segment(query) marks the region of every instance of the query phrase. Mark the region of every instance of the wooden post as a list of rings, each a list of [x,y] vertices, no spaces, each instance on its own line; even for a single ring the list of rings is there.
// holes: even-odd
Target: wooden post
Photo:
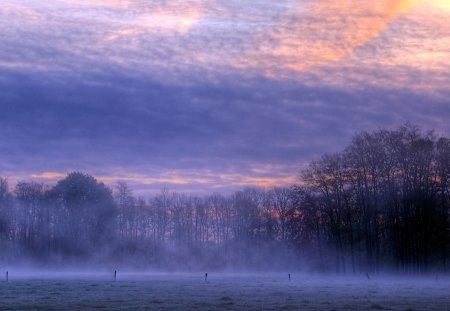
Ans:
[[[6,282],[8,282],[9,278],[9,273],[10,272],[6,271]]]
[[[205,283],[207,281],[208,273],[205,273]]]
[[[289,281],[291,281],[291,274],[289,272],[288,277]]]
[[[115,269],[114,274],[114,283],[116,280],[117,276],[117,272]]]

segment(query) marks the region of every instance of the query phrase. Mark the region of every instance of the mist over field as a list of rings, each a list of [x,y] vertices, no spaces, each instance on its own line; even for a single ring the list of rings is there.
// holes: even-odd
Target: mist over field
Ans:
[[[448,295],[449,279],[419,278],[410,278],[375,277],[369,281],[357,277],[315,276],[293,273],[290,282],[285,274],[266,273],[260,274],[230,273],[229,274],[217,273],[210,274],[206,283],[202,274],[159,273],[119,274],[116,282],[112,281],[111,274],[94,273],[90,274],[41,275],[37,274],[26,277],[17,277],[8,283],[0,282],[0,309],[5,310],[97,310],[101,309],[116,310],[130,309],[145,310],[302,310],[434,310],[448,310],[450,299]]]

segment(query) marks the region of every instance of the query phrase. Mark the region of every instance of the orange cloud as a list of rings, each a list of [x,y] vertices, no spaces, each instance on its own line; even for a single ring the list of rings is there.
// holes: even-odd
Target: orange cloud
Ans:
[[[253,186],[267,188],[278,186],[290,186],[295,184],[299,182],[297,177],[295,176],[288,176],[284,177],[244,177],[239,181],[237,181],[237,184],[241,186]]]
[[[96,175],[95,177],[107,184],[112,185],[118,181],[124,181],[132,185],[148,186],[150,188],[163,186],[176,188],[182,186],[182,187],[189,186],[193,187],[200,186],[205,190],[210,189],[218,189],[232,187],[240,188],[250,186],[263,187],[286,186],[292,185],[298,182],[296,174],[291,175],[291,169],[289,169],[289,173],[283,172],[283,167],[277,166],[278,171],[268,171],[266,166],[261,167],[256,167],[251,169],[249,174],[241,173],[219,173],[208,170],[177,170],[173,171],[157,172],[150,175],[142,174],[126,174],[126,173],[110,176],[106,176]],[[48,181],[55,182],[65,177],[67,173],[55,172],[42,172],[44,173],[32,174],[31,178],[43,181]],[[25,176],[23,179],[28,180]]]
[[[36,179],[40,179],[53,181],[61,179],[65,177],[66,175],[65,173],[53,172],[43,172],[45,173],[37,174],[33,174],[32,173],[31,178]]]
[[[320,0],[308,7],[300,6],[291,17],[285,17],[274,30],[259,36],[260,47],[256,50],[237,62],[239,67],[266,67],[270,73],[272,68],[286,68],[298,71],[302,71],[316,66],[320,66],[346,58],[357,48],[363,46],[380,35],[391,22],[414,7],[421,0],[385,0],[381,1],[335,0]]]

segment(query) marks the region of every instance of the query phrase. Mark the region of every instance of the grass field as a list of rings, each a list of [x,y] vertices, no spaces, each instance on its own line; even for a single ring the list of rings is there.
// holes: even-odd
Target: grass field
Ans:
[[[287,274],[221,274],[209,273],[207,283],[204,279],[204,274],[158,274],[118,273],[116,282],[113,281],[113,273],[78,273],[58,274],[38,273],[16,276],[12,270],[9,275],[9,281],[0,281],[0,310],[402,310],[450,310],[450,279],[441,277],[403,278],[384,278],[372,276],[370,281],[364,276],[348,278],[332,276],[320,277],[292,274],[292,281],[288,280]]]

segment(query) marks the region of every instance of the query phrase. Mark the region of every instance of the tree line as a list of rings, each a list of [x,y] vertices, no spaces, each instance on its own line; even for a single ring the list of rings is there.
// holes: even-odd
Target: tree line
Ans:
[[[391,270],[402,272],[448,271],[450,250],[450,139],[431,133],[423,133],[417,128],[408,124],[396,129],[359,133],[352,141],[349,146],[340,152],[323,155],[320,159],[313,161],[300,173],[298,185],[268,189],[246,188],[227,195],[217,193],[201,197],[164,190],[148,200],[135,197],[126,183],[119,182],[111,188],[87,174],[73,172],[52,186],[34,182],[19,182],[10,190],[6,179],[0,177],[0,262],[7,263],[33,262],[41,265],[110,264],[136,267],[173,268],[185,269],[205,267],[212,268],[297,269],[311,271],[347,273],[376,272]]]

